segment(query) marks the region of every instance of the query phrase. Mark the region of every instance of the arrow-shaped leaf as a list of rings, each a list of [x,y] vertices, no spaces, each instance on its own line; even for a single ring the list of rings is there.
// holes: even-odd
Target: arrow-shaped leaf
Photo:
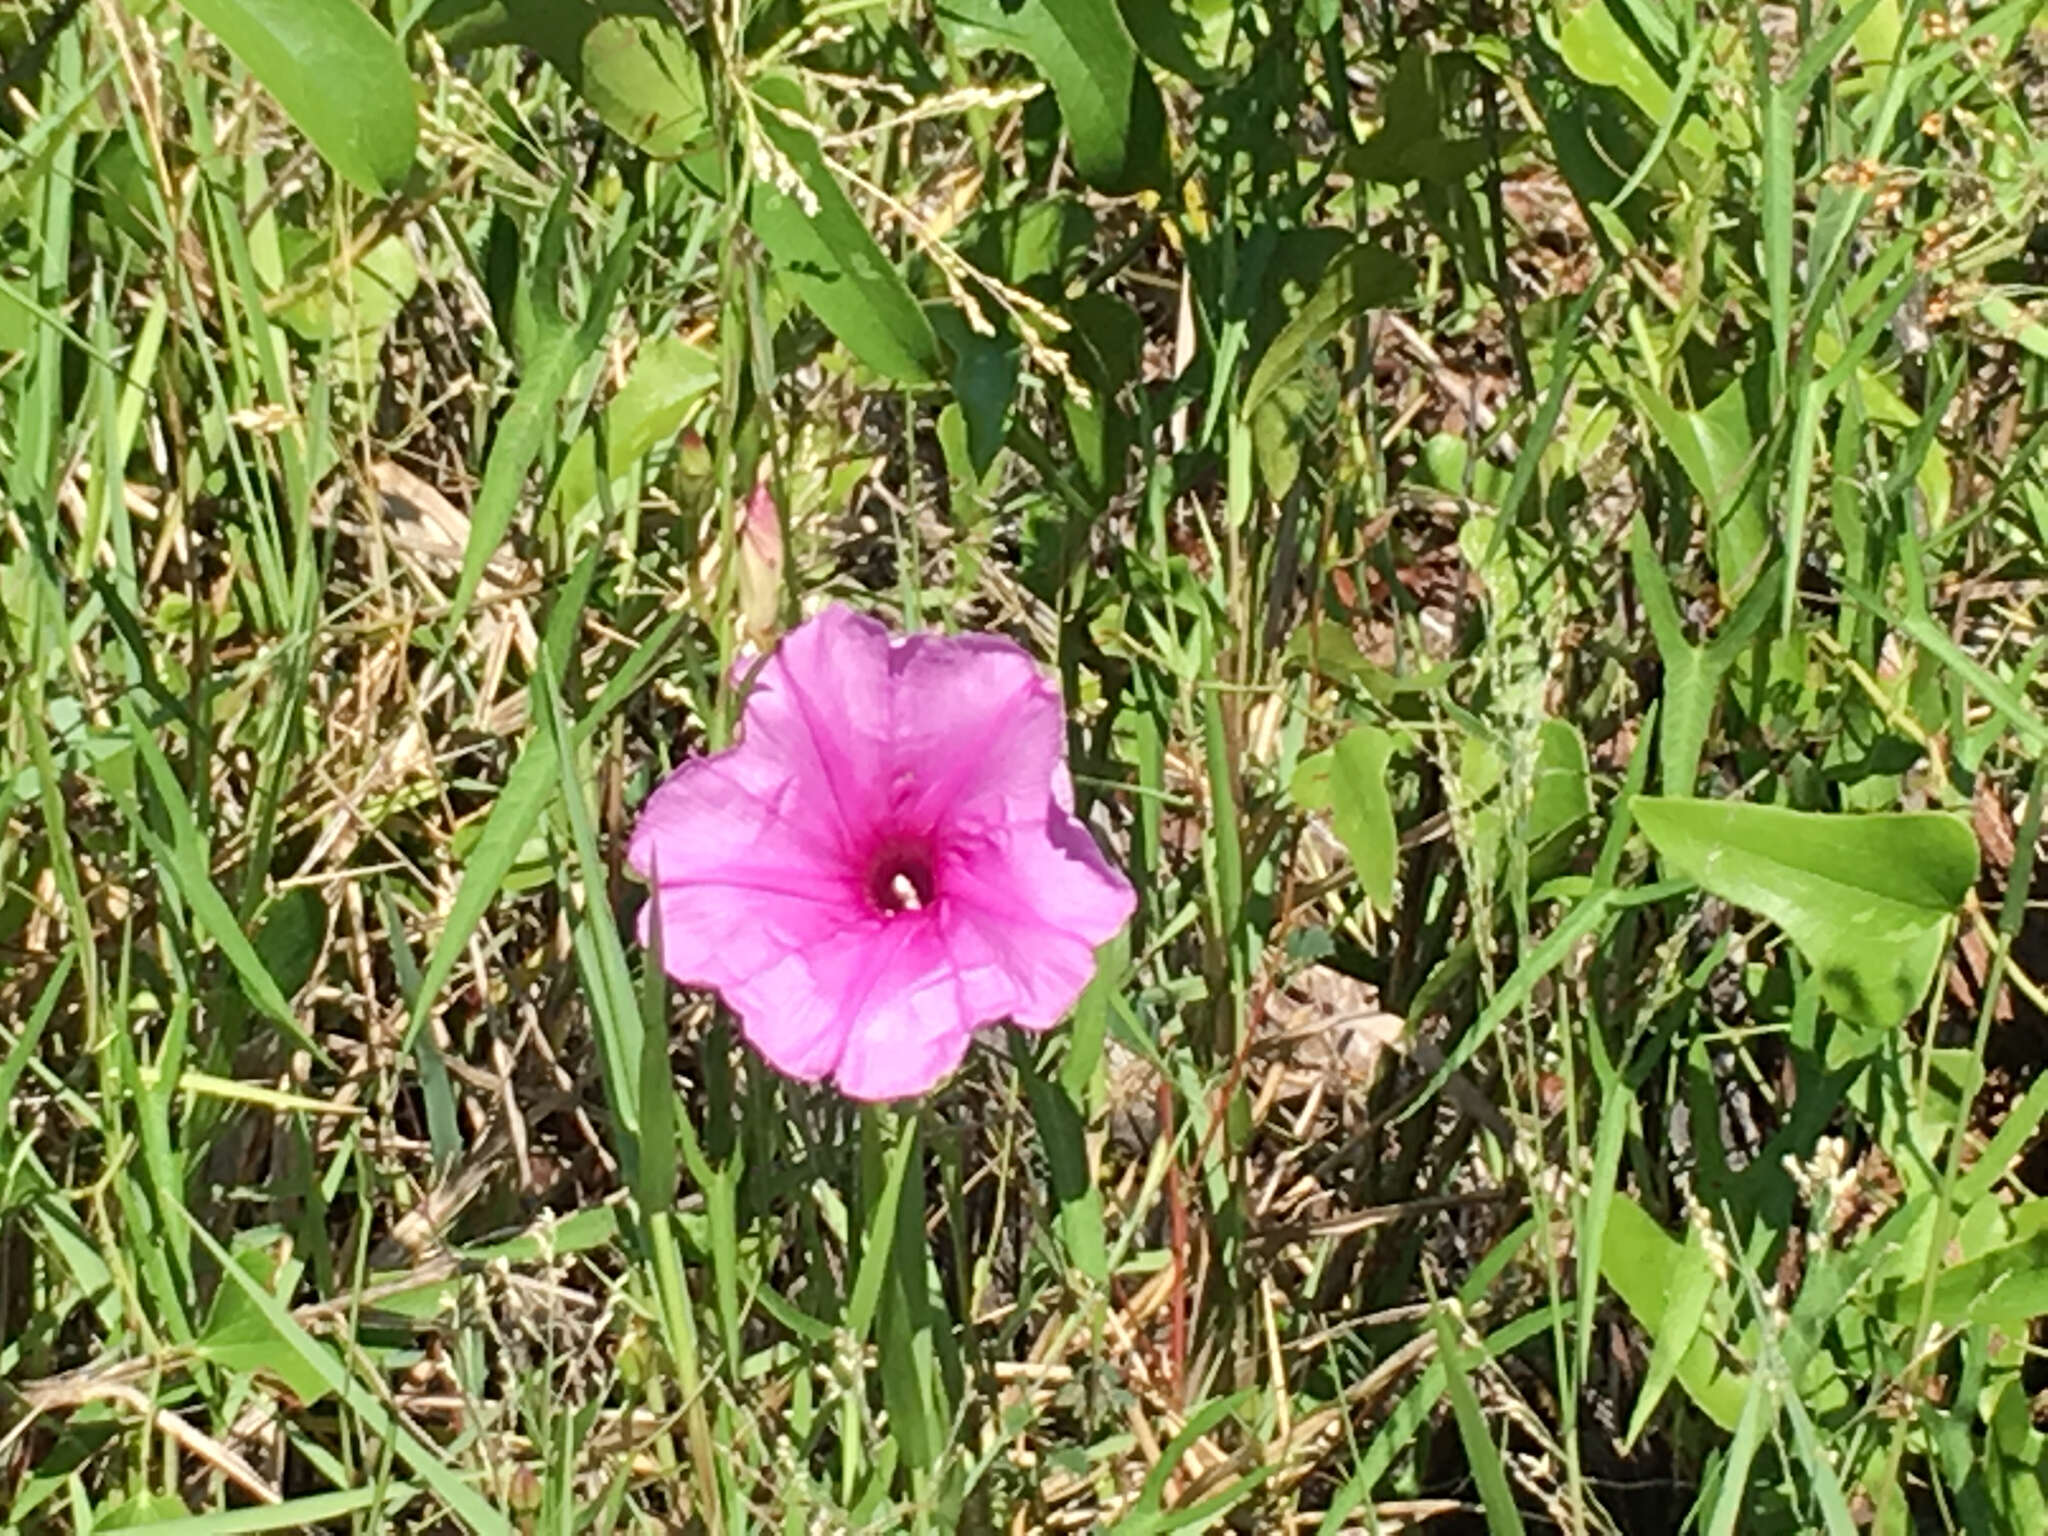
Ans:
[[[1879,1029],[1896,1025],[1925,998],[1947,941],[1948,923],[1978,878],[1976,837],[1962,820],[1943,813],[1829,814],[1742,803],[1643,797],[1633,803],[1634,816],[1669,873],[1691,880],[1714,895],[1768,918],[1782,928],[1812,966],[1830,1006],[1845,1017]]]

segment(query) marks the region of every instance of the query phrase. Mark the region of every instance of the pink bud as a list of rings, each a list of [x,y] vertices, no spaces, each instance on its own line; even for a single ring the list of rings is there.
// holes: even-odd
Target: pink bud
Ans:
[[[738,590],[741,621],[746,635],[764,645],[773,637],[780,598],[784,561],[780,513],[765,477],[758,479],[740,508]]]

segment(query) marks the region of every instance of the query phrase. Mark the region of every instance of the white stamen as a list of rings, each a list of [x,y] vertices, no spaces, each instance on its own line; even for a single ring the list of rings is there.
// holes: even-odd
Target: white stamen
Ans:
[[[899,871],[891,877],[889,889],[898,911],[915,911],[921,909],[921,901],[917,887],[908,874]]]

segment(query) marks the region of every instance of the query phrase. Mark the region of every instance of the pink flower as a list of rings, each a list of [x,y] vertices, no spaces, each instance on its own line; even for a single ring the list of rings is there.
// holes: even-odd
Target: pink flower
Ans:
[[[718,990],[752,1045],[778,1070],[802,1081],[830,1078],[851,1098],[881,1101],[923,1093],[959,1066],[975,1029],[1006,1018],[1028,1029],[1049,1029],[1069,1010],[1094,972],[1094,953],[1131,915],[1135,897],[1073,814],[1060,694],[1019,646],[995,636],[890,635],[881,623],[836,606],[789,632],[761,670],[745,707],[739,746],[683,764],[649,799],[629,844],[629,862],[656,887],[642,918],[643,942],[658,919],[664,968],[679,982]]]

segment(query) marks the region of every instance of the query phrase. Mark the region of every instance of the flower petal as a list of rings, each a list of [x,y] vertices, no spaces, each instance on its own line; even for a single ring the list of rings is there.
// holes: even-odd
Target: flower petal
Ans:
[[[958,1067],[967,1047],[974,1021],[962,1013],[960,989],[934,924],[922,918],[880,919],[824,939],[727,992],[746,1038],[772,1066],[792,1077],[814,1081],[829,1075],[848,1097],[874,1102],[925,1093]]]
[[[746,700],[741,729],[744,750],[782,765],[804,791],[800,809],[813,818],[816,835],[830,836],[842,850],[859,847],[888,794],[894,693],[890,674],[892,645],[888,630],[879,622],[835,605],[787,633],[761,669]]]
[[[1065,737],[1061,694],[1026,651],[1003,637],[912,635],[898,644],[893,665],[894,713],[892,777],[895,786],[913,788],[902,812],[918,823],[1043,819],[1049,787],[1065,777],[1062,765]]]
[[[894,960],[877,975],[833,1075],[837,1087],[852,1099],[875,1102],[912,1097],[929,1091],[956,1070],[965,1056],[977,1020],[963,1010],[963,992],[933,923],[917,924],[923,931],[915,941],[905,944]]]
[[[1056,811],[1046,822],[1013,825],[955,851],[942,875],[949,949],[970,1010],[981,1023],[1007,1017],[1028,1028],[1051,1028],[1069,1011],[1095,972],[1095,948],[1114,936],[1134,911],[1135,897],[1128,883],[1108,865],[1082,824]]]
[[[875,948],[882,939],[879,922],[820,936],[813,943],[790,952],[758,972],[722,990],[723,998],[738,1020],[744,1038],[777,1070],[798,1080],[817,1081],[834,1073],[876,981]]]
[[[802,787],[772,763],[744,747],[685,764],[649,797],[628,847],[629,863],[656,887],[640,918],[643,942],[659,920],[663,968],[679,982],[727,991],[792,953],[803,951],[867,913],[857,885],[815,834]]]

